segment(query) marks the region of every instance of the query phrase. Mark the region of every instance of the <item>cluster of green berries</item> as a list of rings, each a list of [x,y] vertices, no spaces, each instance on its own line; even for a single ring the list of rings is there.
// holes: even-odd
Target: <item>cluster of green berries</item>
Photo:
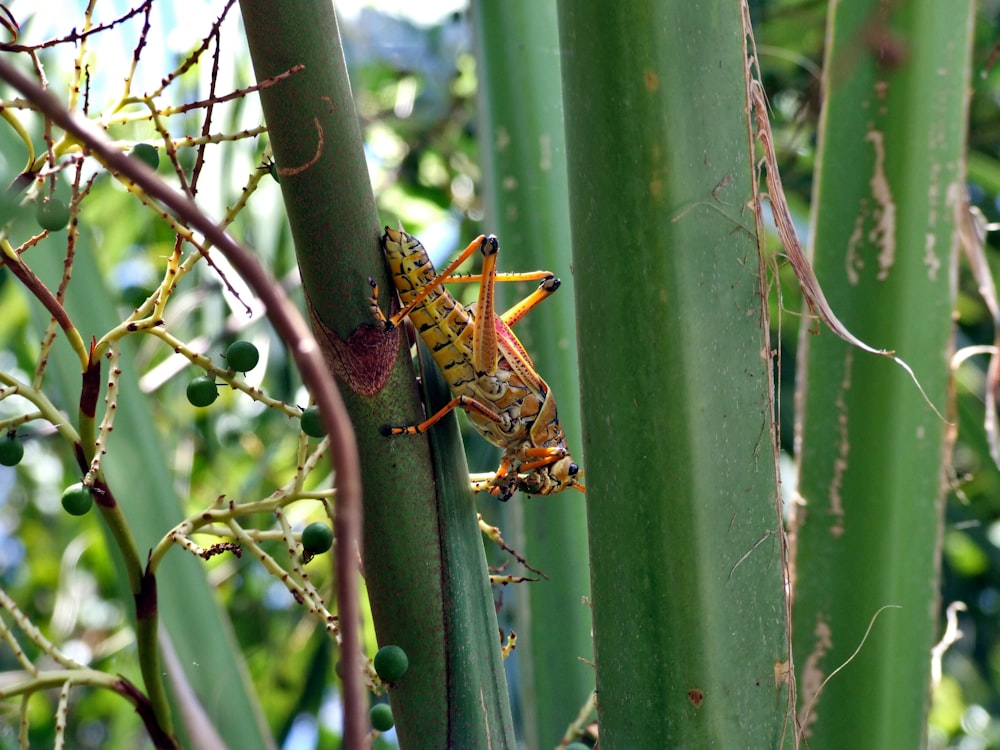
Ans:
[[[258,364],[260,357],[257,347],[249,341],[237,340],[228,347],[224,356],[231,372],[247,372],[253,369]],[[186,389],[186,395],[190,403],[197,407],[206,407],[215,402],[218,397],[217,385],[214,379],[204,375],[200,375],[191,380]]]
[[[231,372],[248,372],[258,365],[260,357],[257,347],[249,341],[237,340],[227,348],[224,357]],[[322,554],[331,549],[333,541],[333,534],[329,525],[321,522],[315,522],[306,526],[301,535],[301,541],[305,552],[310,556]],[[218,399],[218,388],[214,379],[205,375],[201,375],[192,379],[185,390],[190,403],[197,407],[208,407]],[[305,409],[301,417],[301,428],[308,436],[321,437],[326,434],[317,407],[313,406]]]
[[[227,348],[224,356],[230,372],[248,372],[257,366],[260,356],[257,347],[249,341],[237,340]],[[196,407],[208,407],[218,399],[218,386],[214,379],[206,375],[199,375],[190,381],[186,389],[186,395],[189,402]],[[318,409],[315,405],[304,409],[300,419],[301,428],[305,434],[311,437],[322,438],[327,434]]]
[[[379,649],[373,660],[373,664],[376,674],[385,682],[391,685],[401,679],[408,669],[409,664],[406,652],[400,647],[396,645],[386,645]],[[369,709],[369,719],[373,728],[380,732],[389,731],[394,725],[394,719],[390,705],[386,703],[377,703]]]

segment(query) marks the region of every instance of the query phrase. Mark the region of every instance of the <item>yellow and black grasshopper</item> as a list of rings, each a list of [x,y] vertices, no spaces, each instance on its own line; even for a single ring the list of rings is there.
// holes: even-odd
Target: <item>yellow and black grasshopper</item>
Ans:
[[[398,326],[405,317],[410,318],[449,384],[453,397],[445,406],[420,424],[397,427],[386,425],[382,431],[387,436],[423,433],[455,407],[465,410],[472,424],[484,437],[504,451],[496,473],[472,479],[475,491],[485,490],[505,501],[517,490],[530,494],[547,495],[571,488],[586,491],[579,481],[581,473],[568,451],[552,393],[511,328],[535,306],[559,287],[560,281],[547,271],[497,275],[496,264],[499,244],[495,235],[477,237],[441,274],[436,273],[424,247],[414,236],[387,227],[381,241],[403,309],[386,320],[377,305],[377,286],[372,301],[373,311],[389,327]],[[500,316],[494,310],[494,282],[510,280],[540,280],[537,290]],[[465,307],[446,290],[445,282],[480,282],[478,305]],[[478,249],[485,258],[481,275],[455,277],[455,270]]]

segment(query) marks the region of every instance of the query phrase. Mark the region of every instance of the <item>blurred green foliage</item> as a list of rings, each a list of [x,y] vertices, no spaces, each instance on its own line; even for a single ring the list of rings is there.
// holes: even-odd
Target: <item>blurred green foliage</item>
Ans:
[[[475,74],[467,21],[458,15],[426,28],[368,9],[342,26],[372,177],[384,222],[403,224],[443,257],[476,232],[482,216],[475,123]],[[60,490],[79,477],[69,448],[41,421],[18,430],[26,455],[16,470],[0,466],[0,584],[47,637],[96,669],[135,675],[134,644],[115,566],[95,516],[79,522],[60,511]],[[943,536],[942,631],[948,603],[965,602],[957,621],[964,636],[945,653],[931,716],[931,747],[1000,747],[1000,473],[989,457],[982,425],[986,358],[977,356],[956,374],[956,440],[947,498],[947,527]],[[134,350],[134,360],[155,419],[148,427],[162,437],[175,488],[193,512],[218,497],[262,498],[287,481],[296,461],[298,424],[224,387],[212,408],[196,410],[184,399],[185,384],[200,371],[148,336]],[[231,618],[271,728],[280,743],[295,737],[319,747],[337,747],[332,668],[333,644],[296,605],[290,594],[253,559],[220,555],[202,564]],[[751,6],[786,190],[805,239],[820,99],[818,72],[822,62],[826,4],[817,0],[760,0]],[[79,212],[80,231],[87,235],[107,284],[105,290],[125,317],[157,285],[174,233],[106,176],[98,176]],[[257,312],[250,318],[242,304],[253,302],[243,290],[238,299],[225,292],[218,273],[202,264],[176,291],[169,306],[171,331],[224,367],[221,355],[235,338],[251,339],[262,352],[262,364],[247,377],[273,397],[305,407],[309,400],[285,352]],[[986,1],[978,13],[969,140],[971,201],[992,221],[1000,221],[1000,71],[994,63],[1000,37],[1000,4]],[[127,703],[103,690],[74,690],[71,699],[69,738],[74,748],[141,745],[142,730]],[[268,177],[233,226],[233,233],[254,247],[282,283],[296,289],[295,261],[277,187]],[[198,200],[215,216],[237,201],[246,176],[266,161],[266,138],[217,143],[209,149]],[[0,269],[0,369],[30,382],[43,332],[33,324],[23,289],[9,272]],[[780,287],[773,296],[774,343],[780,350],[782,447],[792,452],[795,349],[802,306],[791,269],[775,254]],[[961,265],[956,347],[993,343],[991,319],[965,264]],[[56,694],[35,695],[28,707],[31,746],[53,743]],[[228,133],[260,123],[259,106],[253,96],[228,103],[215,121]],[[6,184],[23,168],[23,146],[10,128],[0,124],[0,178]],[[74,50],[68,43],[38,53],[55,91],[67,80]],[[103,68],[99,51],[91,72],[93,102],[106,99],[121,72]],[[237,47],[227,50],[224,75],[239,85],[249,85],[245,51]],[[0,748],[16,748],[17,705],[0,705]],[[205,99],[210,76],[203,70],[186,76],[174,97]],[[12,220],[11,237],[33,233],[33,207],[4,206]],[[103,33],[101,44],[136,45],[135,27],[125,24]],[[296,527],[323,517],[320,505],[297,504],[288,513]],[[492,454],[475,438],[469,440],[472,470],[490,469]],[[316,560],[307,567],[314,585],[330,595],[330,567]],[[155,136],[146,124],[115,129],[112,136],[135,142]],[[201,122],[195,112],[170,122],[175,135],[200,132]],[[12,397],[0,402],[0,420],[24,412],[24,403]],[[52,237],[34,252],[65,253],[65,234]],[[38,42],[31,18],[20,18],[22,43]],[[19,667],[9,649],[0,647],[0,673]],[[1000,264],[998,248],[989,246],[986,256],[995,274]],[[37,147],[42,144],[40,121],[29,124]],[[315,476],[311,486],[329,486],[329,476]],[[60,401],[58,407],[74,415],[75,403]],[[279,540],[264,546],[280,558]],[[69,14],[64,33],[79,21]],[[174,65],[146,57],[146,65]]]

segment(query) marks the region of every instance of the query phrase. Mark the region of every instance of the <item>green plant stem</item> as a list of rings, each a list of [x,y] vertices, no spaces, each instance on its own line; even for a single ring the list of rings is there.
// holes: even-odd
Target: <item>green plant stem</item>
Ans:
[[[174,735],[173,721],[164,683],[158,650],[159,622],[155,576],[148,572],[144,573],[135,538],[121,509],[102,475],[99,471],[94,478],[92,489],[96,504],[121,555],[135,604],[137,652],[144,685],[159,728],[168,736]],[[96,408],[102,384],[100,359],[91,360],[83,372],[79,403],[79,422],[80,442],[76,446],[77,459],[82,473],[87,474],[97,449],[96,436]]]
[[[579,350],[601,747],[615,748],[712,747],[778,747],[791,732],[788,690],[774,666],[788,661],[776,493],[766,336],[755,239],[744,218],[752,193],[740,7],[732,2],[653,3],[559,2],[569,187],[579,332]]]
[[[362,554],[367,588],[379,645],[400,645],[409,656],[410,669],[392,689],[392,707],[402,747],[500,747],[512,745],[505,687],[495,670],[476,666],[500,651],[492,599],[482,587],[473,596],[452,591],[450,567],[485,579],[481,548],[448,537],[454,528],[463,534],[475,520],[464,457],[453,452],[447,460],[432,451],[425,436],[388,439],[380,434],[382,424],[418,424],[424,416],[408,350],[374,321],[369,304],[369,278],[374,278],[382,292],[383,307],[391,289],[379,243],[380,229],[333,7],[299,0],[282,3],[280,15],[272,2],[244,0],[241,7],[258,82],[302,64],[302,72],[260,93],[310,312],[332,367],[361,361],[356,352],[339,349],[352,335],[367,337],[375,349],[389,342],[384,355],[341,377],[341,391],[355,427],[365,492]],[[443,503],[438,489],[448,483],[465,487],[465,502]],[[441,461],[438,475],[431,460]],[[446,506],[454,517],[441,517]],[[345,735],[344,746],[356,747]],[[371,381],[381,384],[365,392]]]
[[[559,43],[555,3],[532,0],[478,0],[472,6],[479,68],[480,141],[487,201],[487,228],[501,239],[501,270],[550,270],[563,281],[559,291],[517,325],[516,333],[557,400],[560,420],[568,438],[571,453],[586,471],[580,422],[573,277],[571,272],[569,212],[562,113]],[[512,544],[549,577],[546,581],[516,587],[515,627],[518,633],[519,705],[522,718],[522,740],[530,747],[555,747],[594,688],[593,668],[579,659],[593,660],[590,610],[583,601],[590,591],[585,498],[575,490],[543,498],[518,497],[503,507],[503,526]],[[508,308],[531,292],[537,284],[498,284],[497,297]]]
[[[800,718],[811,749],[917,747],[925,744],[931,649],[936,639],[942,514],[948,450],[947,425],[930,409],[904,372],[884,360],[853,349],[824,331],[813,337],[803,331],[800,358],[799,493],[796,520],[794,627]],[[941,4],[926,0],[902,4],[848,0],[831,5],[823,87],[825,93],[811,235],[815,269],[830,304],[850,330],[870,344],[894,350],[911,365],[929,399],[947,414],[956,256],[959,245],[957,222],[965,205],[964,152],[974,3]],[[822,682],[840,666],[841,670],[820,689]]]
[[[159,611],[157,599],[157,579],[151,571],[143,572],[135,540],[125,515],[112,494],[100,471],[94,480],[93,491],[96,504],[122,556],[135,606],[136,620],[136,639],[139,664],[148,698],[159,727],[168,735],[174,735],[173,721],[164,683],[158,648],[159,632]]]
[[[448,419],[439,423],[428,433],[436,475],[440,478],[438,493],[442,569],[444,576],[444,621],[446,629],[448,689],[450,706],[449,747],[490,748],[514,748],[515,740],[503,661],[500,655],[497,618],[486,570],[487,561],[468,481],[468,471],[457,419]],[[435,366],[428,350],[420,343],[422,381],[429,411],[436,411],[450,399],[447,385]],[[419,740],[413,747],[424,746]]]
[[[122,677],[88,669],[45,670],[32,678],[0,690],[0,698],[8,699],[20,696],[29,696],[39,691],[60,688],[67,685],[76,686],[100,687],[118,693],[131,703],[148,728],[152,742],[158,750],[175,750],[180,747],[170,734],[164,732],[145,697],[127,680]]]
[[[139,590],[135,595],[136,621],[136,639],[140,668],[149,701],[160,726],[167,735],[174,735],[173,721],[163,678],[164,674],[161,665],[159,645],[159,625],[160,621],[157,591],[157,579],[151,572],[147,572],[142,578]]]

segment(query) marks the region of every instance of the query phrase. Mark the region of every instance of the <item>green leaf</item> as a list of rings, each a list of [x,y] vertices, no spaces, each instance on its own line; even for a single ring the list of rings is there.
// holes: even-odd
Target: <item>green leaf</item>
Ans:
[[[777,668],[788,660],[771,423],[771,394],[756,242],[745,208],[753,193],[739,4],[711,2],[673,3],[662,0],[641,4],[559,3],[568,172],[578,323],[600,735],[602,747],[776,747],[786,727],[787,689]]]

